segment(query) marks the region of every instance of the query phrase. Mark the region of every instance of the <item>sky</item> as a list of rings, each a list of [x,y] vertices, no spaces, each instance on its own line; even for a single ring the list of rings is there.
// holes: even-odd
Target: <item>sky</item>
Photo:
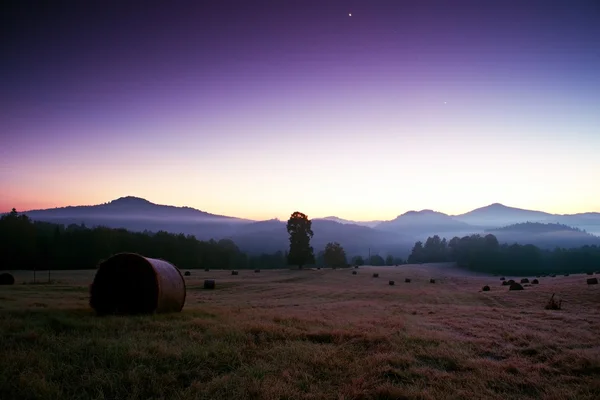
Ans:
[[[1,4],[0,123],[0,212],[103,203],[127,195],[142,197],[155,203],[198,208],[211,213],[256,219],[286,218],[296,210],[314,217],[334,216],[357,220],[390,219],[408,210],[431,209],[454,215],[493,203],[557,213],[600,211],[600,5],[599,1],[342,1],[326,0],[159,2],[106,1],[98,2],[10,0]]]

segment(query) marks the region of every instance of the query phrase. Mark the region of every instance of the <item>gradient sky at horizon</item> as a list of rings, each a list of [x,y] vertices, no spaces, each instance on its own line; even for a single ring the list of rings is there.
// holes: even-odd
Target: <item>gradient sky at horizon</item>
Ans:
[[[496,202],[512,206],[558,213],[600,211],[600,5],[597,1],[310,1],[216,1],[192,2],[114,2],[55,2],[11,1],[1,6],[3,32],[0,95],[0,212],[106,202],[130,194],[156,203],[195,207],[212,213],[257,219],[286,218],[297,209],[312,217],[335,216],[357,220],[390,219],[408,210],[432,209],[454,215]]]

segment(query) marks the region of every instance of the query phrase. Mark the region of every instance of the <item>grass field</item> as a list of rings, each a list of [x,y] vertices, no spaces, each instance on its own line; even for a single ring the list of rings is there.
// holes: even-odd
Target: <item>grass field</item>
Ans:
[[[182,313],[135,317],[95,317],[88,305],[88,287],[95,271],[53,272],[54,284],[21,284],[32,279],[31,272],[16,272],[17,285],[0,288],[0,399],[357,399],[600,399],[600,286],[586,286],[586,275],[540,279],[540,285],[510,292],[497,277],[466,275],[452,267],[439,265],[388,268],[362,267],[355,276],[349,270],[263,271],[259,273],[241,270],[239,276],[231,276],[228,271],[194,271],[187,279],[187,301]],[[544,305],[554,292],[564,300],[562,311],[544,310]],[[218,286],[213,292],[201,289],[204,278],[215,278]],[[479,291],[485,283],[491,285],[491,292]]]

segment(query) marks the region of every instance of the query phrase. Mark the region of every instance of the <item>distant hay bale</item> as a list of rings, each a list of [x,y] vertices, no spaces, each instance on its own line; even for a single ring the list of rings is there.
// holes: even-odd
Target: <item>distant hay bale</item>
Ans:
[[[500,279],[501,281],[505,281],[505,277],[501,277]]]
[[[598,284],[598,278],[588,278],[587,280],[587,284],[590,285],[594,285]]]
[[[262,271],[259,269],[255,269],[254,271],[255,273],[259,273]]]
[[[379,274],[377,273],[373,273],[372,277],[374,278],[378,278],[379,276]]]
[[[390,287],[391,286],[395,285],[395,281],[391,280],[389,282]]]
[[[556,277],[556,274],[551,274],[550,277],[552,277],[552,278]]]
[[[486,286],[483,286],[482,291],[490,291],[490,287],[488,285],[484,285]]]
[[[526,278],[522,278],[520,282],[523,284],[525,283],[529,283],[529,280]]]
[[[185,281],[180,271],[173,265],[166,261],[144,257],[138,254],[130,253],[119,253],[100,263],[93,282],[90,287],[90,305],[98,315],[115,314],[142,314],[172,312],[180,312],[184,306],[186,295],[186,288]]]
[[[204,281],[204,289],[215,289],[215,280],[209,279]]]
[[[520,284],[515,282],[510,285],[509,290],[513,291],[514,290],[524,290],[524,287]]]
[[[515,283],[515,281],[511,279],[508,281],[507,281],[510,286],[512,284]]]
[[[0,274],[0,285],[14,285],[15,281],[14,277],[12,274],[8,273],[4,273]]]
[[[430,279],[430,283],[435,284],[436,282],[436,280],[434,279]]]
[[[411,279],[409,278],[405,278],[405,282],[404,280],[405,283],[410,283],[411,281]]]
[[[507,281],[503,281],[502,284],[502,286],[508,286],[511,284]]]
[[[209,272],[209,268],[205,268],[204,270],[205,272]]]
[[[317,266],[317,270],[320,270],[322,268],[318,267]]]
[[[354,275],[357,275],[357,271],[352,271],[353,276]]]
[[[231,275],[238,275],[238,271],[236,270],[232,270],[231,273]]]
[[[531,283],[534,284],[539,284],[539,283],[538,279],[533,279]]]
[[[357,265],[355,265],[354,268],[357,269],[360,267]]]
[[[191,272],[189,271],[185,271],[184,275],[186,276],[190,276],[191,274]]]
[[[568,277],[569,275],[569,273],[564,274],[565,277]]]
[[[561,310],[562,302],[562,300],[556,301],[554,298],[555,294],[553,294],[548,302],[545,307],[545,309],[550,310]]]

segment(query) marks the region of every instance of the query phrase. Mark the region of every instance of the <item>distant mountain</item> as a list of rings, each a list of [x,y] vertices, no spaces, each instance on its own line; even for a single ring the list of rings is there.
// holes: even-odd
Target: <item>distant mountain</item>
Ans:
[[[315,251],[315,254],[324,249],[328,242],[338,242],[343,246],[349,256],[358,255],[366,255],[371,250],[372,254],[380,253],[385,255],[390,253],[399,256],[407,256],[414,243],[413,238],[404,235],[381,231],[369,227],[349,224],[343,224],[333,221],[315,218],[312,222],[312,228],[314,235],[311,244]],[[274,252],[280,250],[287,250],[289,246],[288,235],[285,222],[277,220],[267,220],[244,225],[238,228],[231,238],[243,251],[251,252],[261,251]]]
[[[373,254],[392,254],[405,257],[416,240],[424,240],[429,236],[438,235],[447,237],[462,236],[518,223],[528,222],[561,224],[587,230],[592,233],[600,234],[600,213],[585,213],[569,215],[555,215],[538,211],[526,210],[506,206],[496,203],[461,215],[453,216],[431,210],[409,211],[390,221],[377,221],[359,222],[342,219],[334,216],[312,219],[314,235],[312,244],[316,252],[321,251],[328,242],[336,241],[342,244],[349,255],[367,254],[370,248]],[[142,198],[127,196],[103,204],[88,206],[74,206],[25,212],[31,219],[68,225],[84,223],[88,226],[105,226],[115,228],[123,228],[133,231],[164,231],[192,235],[201,240],[231,238],[243,250],[251,253],[270,252],[287,249],[289,245],[284,221],[277,220],[255,221],[214,214],[188,207],[178,207],[156,204]],[[541,246],[555,246],[568,247],[575,243],[592,244],[598,239],[583,232],[553,226],[542,232],[530,225],[520,226],[493,231],[501,241],[537,244]]]
[[[458,215],[451,217],[455,220],[475,226],[484,227],[498,227],[523,222],[541,222],[552,216],[551,214],[539,211],[528,210],[505,206],[499,203],[495,203],[484,207],[478,208],[464,214]]]
[[[358,221],[348,220],[340,218],[333,216],[327,216],[329,217],[319,218],[315,218],[312,220],[325,220],[337,222],[341,224],[359,225],[361,226],[374,227],[384,221]]]
[[[193,221],[212,222],[249,222],[246,220],[213,214],[192,208],[188,207],[178,207],[166,205],[159,205],[138,197],[127,196],[103,204],[87,206],[72,206],[42,210],[34,210],[28,211],[25,213],[33,219],[42,220],[52,220],[89,218],[98,219],[119,219],[164,220],[177,221],[182,220],[189,222]]]
[[[225,237],[232,234],[237,226],[252,222],[248,220],[212,214],[188,207],[179,207],[164,205],[159,205],[138,197],[127,196],[103,204],[88,206],[73,206],[41,210],[25,211],[27,215],[34,220],[57,223],[66,225],[83,223],[88,226],[105,226],[113,228],[124,228],[134,231],[157,231],[162,230],[175,233],[191,234],[202,240]]]
[[[413,236],[427,234],[432,234],[453,233],[457,235],[471,233],[475,233],[477,229],[464,222],[458,221],[446,214],[430,210],[423,210],[419,211],[410,211],[405,213],[390,221],[383,222],[377,225],[376,229],[395,232]]]
[[[485,231],[495,235],[500,242],[509,243],[532,244],[542,248],[551,248],[559,247],[563,248],[578,247],[586,245],[600,245],[600,237],[595,236],[576,228],[561,224],[549,223],[536,223],[529,222],[525,223],[520,223],[500,228],[489,229]]]

